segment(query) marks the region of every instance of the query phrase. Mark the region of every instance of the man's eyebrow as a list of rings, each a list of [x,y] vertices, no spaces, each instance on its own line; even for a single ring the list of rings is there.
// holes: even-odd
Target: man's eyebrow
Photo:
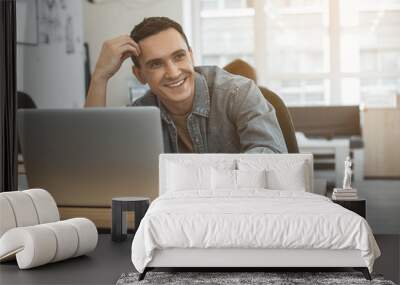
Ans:
[[[151,59],[145,62],[146,67],[147,66],[150,66],[151,64],[160,62],[162,59],[160,58],[154,58],[156,59]]]
[[[184,49],[180,49],[172,53],[172,56],[176,55],[182,52],[186,53],[186,50]]]
[[[157,63],[161,61],[163,59],[161,58],[153,58],[155,59],[151,59],[145,62],[145,65],[148,66],[152,64],[153,63]],[[174,56],[182,52],[185,52],[186,54],[186,50],[184,49],[180,49],[175,51],[169,56]]]

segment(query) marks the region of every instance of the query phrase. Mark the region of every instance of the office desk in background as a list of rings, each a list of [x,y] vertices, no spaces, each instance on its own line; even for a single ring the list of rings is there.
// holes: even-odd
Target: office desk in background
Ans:
[[[327,171],[323,170],[319,171],[314,171],[314,178],[320,178],[332,179],[338,188],[342,184],[344,176],[344,162],[346,157],[350,155],[350,140],[346,138],[341,138],[328,140],[323,138],[308,138],[302,133],[296,132],[296,136],[299,147],[301,153],[312,153],[314,156],[314,164],[324,164],[328,165],[334,163],[334,173],[331,171]],[[319,155],[322,158],[318,158]]]

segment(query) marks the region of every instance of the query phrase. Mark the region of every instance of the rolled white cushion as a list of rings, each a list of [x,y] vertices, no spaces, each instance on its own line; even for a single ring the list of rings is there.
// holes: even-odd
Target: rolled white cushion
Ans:
[[[54,262],[88,253],[96,247],[98,239],[97,229],[94,224],[90,220],[83,218],[75,218],[69,220],[61,221],[48,224],[44,224],[26,227],[22,227],[14,228],[6,232],[0,239],[0,261],[5,260],[9,257],[16,254],[17,263],[20,269],[26,269],[42,265],[47,263]]]
[[[78,247],[74,255],[74,257],[85,254],[95,249],[97,245],[98,239],[98,233],[95,224],[91,221],[85,218],[75,218],[62,221],[69,224],[75,227],[78,234]]]
[[[14,228],[5,233],[0,239],[0,260],[16,253],[17,262],[20,269],[26,269],[42,265],[51,262],[56,253],[57,246],[56,237],[51,229],[40,225]]]
[[[58,209],[55,201],[48,191],[42,189],[29,189],[22,192],[29,195],[34,203],[40,224],[48,223],[58,221],[60,220]]]
[[[70,224],[63,221],[51,223],[43,224],[44,227],[47,227],[52,230],[56,237],[57,247],[56,253],[51,262],[56,262],[62,260],[67,259],[75,255],[76,250],[77,252],[79,238],[77,232],[74,227]]]
[[[16,227],[16,223],[15,216],[9,201],[4,197],[1,195],[2,193],[0,195],[0,237],[6,232],[10,229],[14,228]]]
[[[32,200],[28,194],[24,193],[24,191],[15,191],[11,192],[4,192],[0,194],[7,199],[10,203],[12,209],[15,216],[16,224],[17,227],[22,227],[35,225],[39,223],[38,216],[34,204]]]

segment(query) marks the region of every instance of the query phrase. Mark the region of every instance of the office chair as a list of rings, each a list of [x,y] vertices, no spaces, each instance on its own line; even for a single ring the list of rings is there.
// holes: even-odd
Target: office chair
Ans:
[[[299,150],[296,138],[292,119],[287,107],[281,98],[276,94],[270,90],[264,87],[258,86],[264,97],[274,108],[276,112],[277,119],[283,134],[288,151],[288,153],[299,153]],[[248,78],[252,80],[257,83],[257,79],[255,69],[250,65],[244,61],[240,59],[236,59],[223,68],[223,69],[233,74],[240,75]]]
[[[26,93],[19,91],[17,93],[17,108],[20,109],[36,109],[37,107],[37,106],[31,97],[31,96]],[[21,148],[20,141],[18,137],[18,154],[20,154],[22,153]]]
[[[17,93],[17,103],[18,109],[30,109],[37,108],[36,104],[35,103],[31,97],[27,94],[23,92],[19,91]]]

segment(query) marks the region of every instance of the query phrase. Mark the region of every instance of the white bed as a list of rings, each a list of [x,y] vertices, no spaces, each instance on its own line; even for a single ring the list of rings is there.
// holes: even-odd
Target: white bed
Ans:
[[[331,201],[326,197],[312,193],[312,156],[305,154],[288,155],[210,154],[162,154],[160,158],[160,197],[153,202],[138,228],[132,244],[132,261],[137,270],[142,273],[141,279],[149,268],[160,267],[347,267],[361,268],[367,279],[372,271],[374,260],[381,254],[366,220]]]

